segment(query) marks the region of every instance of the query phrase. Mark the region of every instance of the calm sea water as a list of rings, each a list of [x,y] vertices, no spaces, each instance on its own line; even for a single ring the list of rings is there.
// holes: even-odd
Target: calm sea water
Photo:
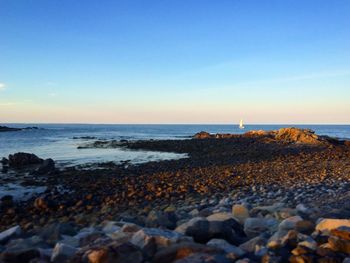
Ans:
[[[134,151],[118,149],[77,149],[78,146],[87,142],[87,140],[81,139],[73,139],[73,137],[93,136],[99,139],[114,139],[118,140],[123,139],[131,140],[146,139],[177,139],[186,138],[200,131],[207,131],[213,133],[243,133],[250,130],[272,130],[292,126],[290,125],[246,125],[244,130],[239,129],[237,125],[102,125],[80,124],[6,124],[6,126],[13,127],[22,127],[35,126],[41,128],[37,130],[26,130],[15,132],[4,132],[0,133],[0,157],[4,157],[16,152],[28,152],[33,153],[43,158],[52,158],[62,165],[92,163],[90,162],[112,161],[116,162],[130,160],[134,163],[139,163],[154,160],[179,158],[184,156],[172,153],[147,152],[143,151]],[[318,134],[327,135],[334,137],[350,139],[350,125],[293,125],[296,127],[314,129]]]

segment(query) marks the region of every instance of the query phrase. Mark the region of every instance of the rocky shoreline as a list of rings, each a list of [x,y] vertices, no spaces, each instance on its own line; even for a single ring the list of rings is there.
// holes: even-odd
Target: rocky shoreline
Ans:
[[[283,131],[249,133],[244,135],[212,135],[205,133],[198,133],[194,139],[183,140],[144,141],[111,143],[112,147],[186,153],[190,158],[133,165],[108,163],[100,165],[99,169],[82,170],[74,167],[60,170],[54,168],[47,172],[39,173],[35,170],[30,183],[47,185],[47,191],[24,202],[14,202],[9,196],[1,201],[0,209],[1,215],[0,232],[0,262],[179,262],[302,262],[345,262],[350,255],[350,148],[348,142],[320,136],[310,131],[291,128]]]

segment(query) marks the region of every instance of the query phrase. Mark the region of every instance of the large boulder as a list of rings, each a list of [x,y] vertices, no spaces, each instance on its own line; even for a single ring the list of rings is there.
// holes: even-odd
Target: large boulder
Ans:
[[[200,132],[195,134],[194,137],[196,139],[205,139],[212,138],[212,135],[210,133],[203,131]]]
[[[323,219],[317,224],[316,229],[316,230],[325,232],[329,232],[334,229],[341,227],[350,227],[350,220],[348,219]]]
[[[34,154],[20,152],[12,155],[9,155],[8,162],[10,167],[17,168],[22,168],[29,165],[35,165],[43,163],[43,159],[40,158]]]
[[[320,138],[312,130],[308,129],[301,129],[292,127],[290,128],[282,128],[276,131],[275,132],[275,139],[279,141],[282,141],[290,143],[314,144],[320,144],[321,142]]]
[[[274,219],[260,218],[247,218],[245,221],[244,226],[244,230],[247,236],[251,238],[252,238],[266,232],[268,233],[272,233],[273,232],[277,229],[278,225],[278,221]]]
[[[200,243],[204,243],[208,242],[211,238],[219,238],[224,239],[229,242],[233,244],[239,243],[241,239],[245,236],[242,226],[234,219],[231,213],[218,213],[210,215],[206,218],[200,217],[196,217],[181,225],[174,230],[176,231],[189,236],[192,236],[195,241]]]
[[[130,241],[133,244],[141,248],[144,253],[147,257],[152,257],[157,250],[161,248],[167,247],[172,244],[181,242],[186,241],[192,241],[192,238],[173,231],[154,228],[143,228],[134,234]]]

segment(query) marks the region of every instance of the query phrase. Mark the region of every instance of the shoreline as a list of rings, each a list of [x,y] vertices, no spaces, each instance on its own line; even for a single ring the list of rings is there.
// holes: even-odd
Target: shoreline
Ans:
[[[1,208],[2,216],[0,232],[18,224],[24,232],[34,235],[47,226],[54,224],[63,224],[68,222],[78,229],[91,226],[98,226],[104,221],[127,222],[136,224],[140,227],[174,230],[182,224],[199,215],[207,218],[219,212],[231,213],[232,205],[244,205],[255,216],[254,208],[265,206],[281,206],[266,214],[274,218],[275,211],[287,210],[294,211],[290,216],[299,215],[295,207],[302,206],[309,208],[313,224],[322,217],[350,218],[350,148],[345,142],[325,141],[321,138],[310,136],[317,141],[305,137],[309,143],[300,143],[287,140],[276,140],[269,135],[256,133],[245,136],[229,136],[210,137],[203,139],[175,140],[157,140],[124,142],[124,147],[131,149],[165,151],[188,154],[189,158],[132,165],[106,163],[101,165],[101,169],[79,170],[74,167],[55,171],[47,175],[33,176],[33,183],[39,181],[48,187],[47,191],[24,202],[2,204]]]

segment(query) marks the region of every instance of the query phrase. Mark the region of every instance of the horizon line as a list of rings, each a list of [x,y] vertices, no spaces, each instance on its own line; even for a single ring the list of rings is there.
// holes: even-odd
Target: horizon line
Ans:
[[[96,123],[74,122],[21,122],[0,122],[0,127],[2,124],[7,125],[15,124],[14,125],[30,124],[30,125],[34,124],[43,125],[45,124],[50,125],[74,125],[72,124],[81,125],[231,125],[235,125],[239,126],[239,122],[235,123]],[[245,126],[254,125],[342,125],[347,126],[345,125],[350,125],[350,123],[244,123]]]

